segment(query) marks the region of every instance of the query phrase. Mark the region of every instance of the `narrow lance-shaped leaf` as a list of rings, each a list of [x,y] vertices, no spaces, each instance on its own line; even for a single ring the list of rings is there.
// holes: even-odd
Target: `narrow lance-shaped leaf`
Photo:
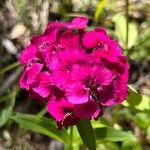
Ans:
[[[81,120],[77,126],[77,128],[81,138],[82,138],[83,143],[91,150],[96,150],[96,141],[94,132],[90,121],[86,120]]]
[[[0,75],[18,66],[19,66],[19,65],[18,61],[15,62],[7,66],[0,69]]]
[[[95,13],[94,18],[97,23],[99,17],[101,13],[104,8],[107,1],[108,0],[101,0],[98,4],[96,8],[96,9]]]
[[[8,102],[7,107],[4,107],[0,112],[0,128],[5,125],[10,118],[12,114],[14,105],[15,103],[16,91],[13,91],[10,96],[11,96],[9,103]]]
[[[103,127],[99,128],[95,128],[94,131],[96,136],[97,142],[107,141],[112,142],[126,141],[128,140],[132,142],[135,142],[136,140],[136,139],[132,133],[128,132],[120,131],[115,129],[111,127]]]
[[[69,142],[69,136],[66,131],[67,130],[58,130],[55,125],[55,124],[52,120],[45,117],[38,116],[34,115],[22,114],[18,114],[12,117],[13,121],[14,120],[24,128],[35,132],[43,134],[56,139],[62,142],[67,143]]]
[[[127,34],[126,27],[126,20],[125,16],[121,15],[122,14],[118,14],[114,16],[113,19],[113,20],[115,24],[115,28],[116,36],[117,36],[122,47],[125,48],[126,46],[126,32]],[[138,36],[138,32],[136,24],[132,22],[129,23],[129,27],[128,31],[129,29],[128,33],[129,31],[128,36],[128,48],[130,48],[135,45],[136,45],[137,40]]]
[[[10,106],[7,107],[2,109],[0,113],[0,127],[1,127],[6,124],[9,119],[10,115],[11,117],[12,111],[12,107]]]

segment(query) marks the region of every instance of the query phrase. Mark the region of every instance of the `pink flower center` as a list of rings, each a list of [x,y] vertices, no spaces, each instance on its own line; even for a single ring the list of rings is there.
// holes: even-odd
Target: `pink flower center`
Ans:
[[[96,89],[101,86],[97,83],[97,81],[95,77],[88,76],[83,79],[83,83],[87,89],[95,90]]]
[[[103,42],[101,40],[101,43],[100,41],[94,49],[95,50],[102,50],[108,52],[108,45],[107,45]]]

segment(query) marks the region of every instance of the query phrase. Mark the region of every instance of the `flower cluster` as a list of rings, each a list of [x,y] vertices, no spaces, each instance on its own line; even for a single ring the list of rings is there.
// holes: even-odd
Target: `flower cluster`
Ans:
[[[80,119],[98,119],[102,114],[103,107],[121,103],[126,98],[127,92],[128,70],[128,64],[126,58],[122,53],[118,43],[109,36],[103,28],[98,27],[91,31],[85,30],[87,27],[88,19],[83,17],[78,17],[69,22],[63,22],[55,21],[48,24],[47,28],[43,34],[32,38],[29,46],[22,51],[19,58],[19,62],[24,66],[24,70],[20,80],[20,86],[29,91],[30,95],[35,99],[47,102],[47,109],[50,114],[56,121],[59,128],[74,125],[78,123]]]

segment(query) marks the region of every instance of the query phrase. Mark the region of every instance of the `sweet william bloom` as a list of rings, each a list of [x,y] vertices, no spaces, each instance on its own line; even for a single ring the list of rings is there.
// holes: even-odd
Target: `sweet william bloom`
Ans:
[[[61,99],[51,98],[51,99],[48,103],[47,109],[48,107],[48,112],[52,115],[53,119],[54,117],[57,123],[58,127],[58,128],[62,128],[62,126],[67,126],[71,125],[70,126],[78,123],[79,122],[79,118],[74,114],[74,105],[68,102],[66,99],[62,98]]]
[[[91,95],[96,102],[98,100],[98,96],[96,99],[93,94],[97,94],[98,90],[102,88],[104,86],[108,86],[112,81],[113,76],[112,75],[111,71],[106,68],[101,64],[92,64],[88,63],[85,65],[80,65],[78,64],[73,66],[71,74],[71,79],[70,83],[68,83],[66,92],[67,90],[68,101],[69,101],[74,104],[81,104],[85,103],[89,101],[89,98]]]
[[[70,22],[64,22],[54,21],[49,23],[46,30],[43,34],[32,38],[29,45],[20,53],[19,61],[24,67],[24,69],[19,82],[21,87],[29,91],[32,98],[40,101],[41,103],[47,101],[47,110],[52,118],[56,120],[58,128],[62,128],[66,126],[71,126],[77,124],[82,119],[90,120],[92,119],[97,120],[103,113],[103,107],[118,104],[125,100],[127,94],[128,68],[129,68],[126,57],[122,53],[117,41],[111,38],[104,29],[99,27],[90,31],[85,30],[87,27],[88,19],[84,17],[76,17]]]

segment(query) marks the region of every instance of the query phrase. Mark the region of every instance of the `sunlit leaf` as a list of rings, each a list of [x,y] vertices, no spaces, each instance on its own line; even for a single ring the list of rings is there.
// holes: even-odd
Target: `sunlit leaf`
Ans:
[[[121,150],[142,150],[142,148],[139,142],[138,143],[136,142],[134,143],[129,140],[127,141],[125,141],[122,143]]]
[[[126,101],[131,105],[129,106],[135,107],[133,106],[139,105],[142,99],[142,96],[139,94],[138,93],[132,86],[127,86],[129,87],[128,92],[128,94],[129,92],[128,97]]]
[[[100,1],[97,6],[96,9],[94,17],[95,21],[97,22],[101,13],[104,8],[107,1],[108,0],[100,0]]]
[[[137,125],[141,128],[148,128],[148,127],[150,124],[150,119],[146,119],[149,118],[149,114],[143,112],[139,112],[135,114],[135,121]]]
[[[145,95],[139,95],[139,94],[135,92],[130,90],[129,93],[127,100],[122,103],[123,106],[124,104],[124,106],[133,108],[137,110],[143,111],[150,110],[150,97],[149,97]]]
[[[126,48],[126,33],[127,35],[126,26],[126,20],[125,16],[121,15],[122,14],[118,14],[114,16],[113,19],[113,20],[115,24],[115,28],[116,36],[117,36],[120,43],[123,48]],[[136,45],[137,40],[138,36],[138,32],[137,27],[135,23],[129,23],[128,36],[128,46],[129,50],[132,46]]]
[[[112,142],[125,141],[127,140],[134,141],[136,140],[133,134],[129,132],[120,131],[115,129],[111,127],[103,127],[99,128],[95,128],[94,131],[96,136],[97,142],[108,141]]]
[[[78,150],[81,144],[82,144],[82,140],[81,139],[78,131],[77,128],[74,128],[73,133],[73,146],[74,150]]]
[[[142,95],[140,103],[136,106],[134,107],[137,109],[142,111],[149,110],[150,110],[150,97],[146,96],[147,95]]]
[[[61,141],[65,143],[68,143],[69,141],[69,136],[66,131],[67,130],[58,130],[55,125],[55,124],[52,120],[45,117],[43,117],[39,116],[39,117],[35,115],[22,114],[18,114],[12,117],[13,121],[14,120],[24,128],[35,132],[43,134],[56,139]]]
[[[128,88],[129,90],[134,92],[138,94],[137,90],[131,85],[128,85]]]
[[[97,145],[97,149],[100,150],[119,150],[119,145],[118,147],[117,143],[111,142],[106,142],[108,143],[104,142],[102,143],[98,143]]]
[[[71,144],[73,150],[79,150],[80,145],[82,144],[82,140],[81,139],[78,131],[76,127],[72,126],[74,127],[71,127],[73,131],[71,132],[73,133],[72,136],[73,134]],[[68,147],[71,145],[65,144],[65,149],[67,150],[71,147]]]
[[[121,104],[124,105],[124,106],[133,108],[137,110],[143,111],[150,110],[150,97],[145,95],[142,95],[138,94],[138,93],[132,86],[128,85],[128,91],[129,93],[126,101],[125,101]]]

